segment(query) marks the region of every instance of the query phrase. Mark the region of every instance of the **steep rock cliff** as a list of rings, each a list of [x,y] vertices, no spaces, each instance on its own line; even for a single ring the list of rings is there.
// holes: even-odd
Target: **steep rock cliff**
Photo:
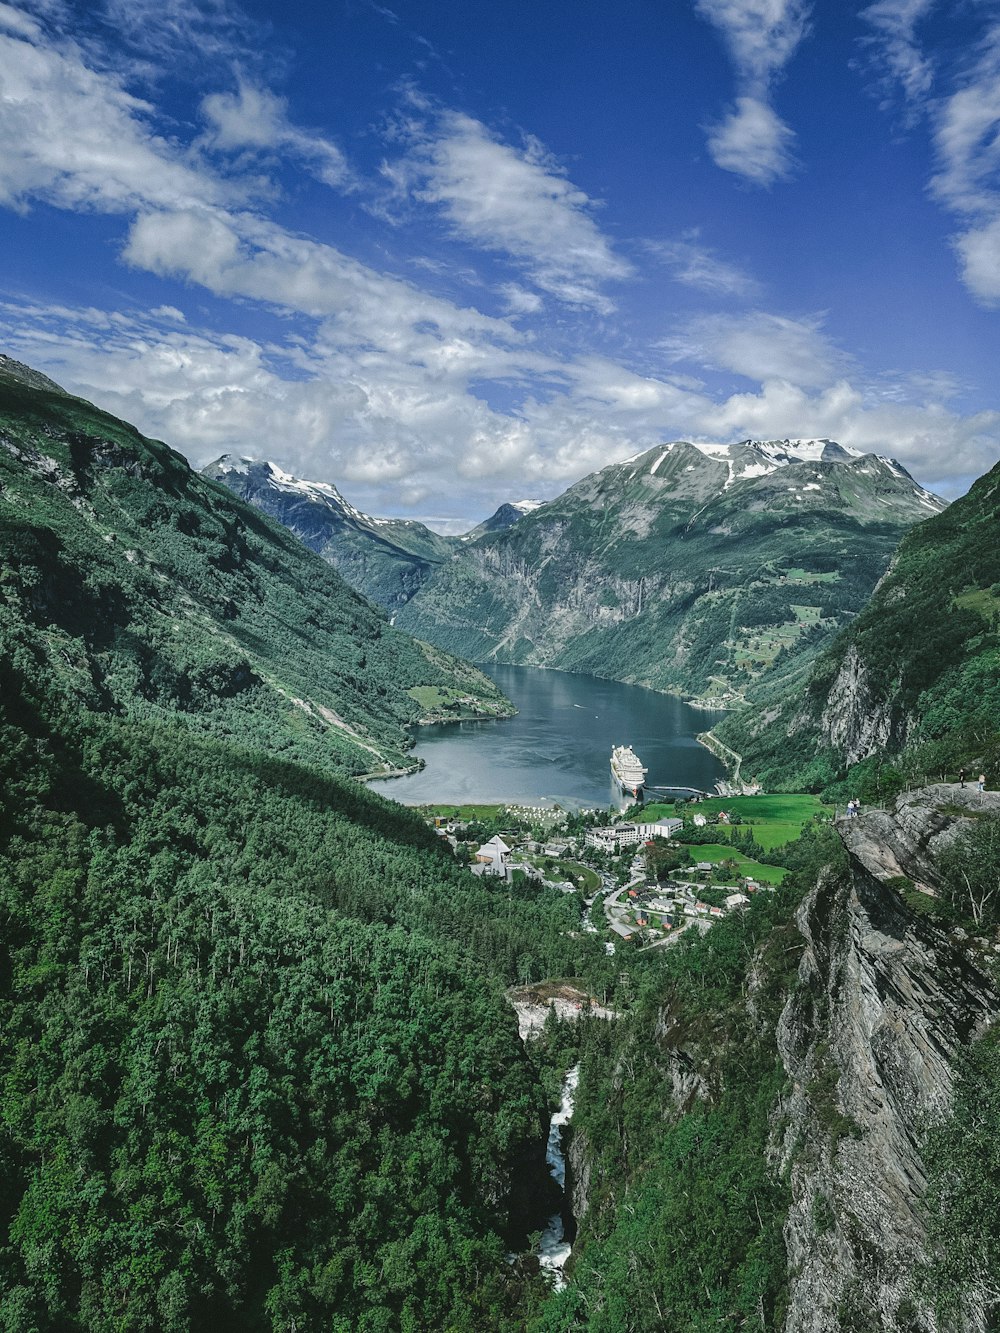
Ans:
[[[951,935],[913,913],[887,879],[902,872],[934,889],[934,856],[966,826],[976,793],[935,787],[904,800],[894,812],[876,812],[841,825],[850,860],[846,875],[826,875],[798,909],[797,924],[806,942],[797,982],[778,1024],[778,1048],[792,1087],[781,1103],[772,1144],[775,1164],[789,1175],[793,1196],[784,1231],[789,1263],[789,1304],[784,1333],[830,1333],[843,1329],[936,1330],[938,1326],[917,1281],[927,1255],[923,1204],[927,1181],[921,1146],[926,1130],[950,1105],[955,1056],[1000,1014],[1000,1000],[990,978],[962,937]],[[966,1330],[986,1329],[984,1303],[973,1295]],[[1000,813],[1000,795],[989,798],[991,813]]]
[[[846,762],[851,765],[878,750],[890,747],[897,748],[905,741],[906,722],[893,707],[891,700],[878,699],[873,688],[870,670],[853,645],[847,651],[831,686],[819,722],[819,728],[824,742],[843,755]]]

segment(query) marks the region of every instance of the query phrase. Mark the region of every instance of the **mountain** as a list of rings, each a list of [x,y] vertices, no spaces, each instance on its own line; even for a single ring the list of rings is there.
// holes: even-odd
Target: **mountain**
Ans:
[[[0,366],[0,557],[5,569],[0,617],[27,656],[54,672],[66,693],[84,706],[136,717],[177,717],[195,733],[239,735],[243,741],[342,772],[382,772],[404,766],[413,741],[406,728],[425,716],[504,715],[510,708],[482,673],[390,628],[384,616],[345,584],[333,570],[284,529],[191,469],[177,453],[31,372]]]
[[[238,497],[282,523],[339,572],[349,584],[371,600],[391,611],[410,598],[453,551],[455,543],[414,520],[373,518],[355,509],[332,484],[300,480],[265,460],[225,455],[203,469],[203,475],[224,485]]]
[[[819,657],[808,676],[793,690],[763,691],[755,709],[727,720],[718,730],[725,741],[743,755],[743,773],[758,775],[769,785],[821,787],[833,783],[854,765],[853,794],[881,798],[888,784],[985,764],[992,778],[1000,761],[1000,568],[1000,464],[945,510],[909,532],[900,544],[890,570],[860,614]],[[886,755],[891,758],[892,774],[882,772]]]
[[[747,441],[729,446],[677,442],[652,449],[587,477],[508,528],[467,542],[452,560],[442,565],[397,616],[397,625],[468,658],[552,666],[680,691],[710,699],[737,697],[760,676],[807,658],[865,604],[905,530],[945,507],[891,458],[860,454],[828,440]]]
[[[464,542],[474,540],[486,534],[507,529],[526,515],[540,508],[543,502],[535,500],[521,500],[502,503],[493,514],[460,539]]]

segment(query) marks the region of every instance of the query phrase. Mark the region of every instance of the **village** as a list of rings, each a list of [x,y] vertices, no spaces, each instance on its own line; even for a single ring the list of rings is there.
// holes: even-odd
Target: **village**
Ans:
[[[701,810],[695,802],[678,803],[674,815],[655,805],[647,812],[656,818],[642,818],[643,807],[634,807],[624,819],[609,811],[587,810],[570,813],[533,806],[479,807],[447,814],[427,811],[425,816],[458,857],[468,861],[470,874],[515,882],[524,880],[582,895],[582,931],[606,934],[605,949],[612,955],[623,944],[644,949],[664,948],[690,929],[703,931],[730,913],[745,910],[755,894],[773,890],[785,873],[780,866],[759,864],[742,849],[753,845],[753,825],[741,830],[745,815],[718,808],[720,801],[709,800]],[[747,809],[747,799],[735,803]]]

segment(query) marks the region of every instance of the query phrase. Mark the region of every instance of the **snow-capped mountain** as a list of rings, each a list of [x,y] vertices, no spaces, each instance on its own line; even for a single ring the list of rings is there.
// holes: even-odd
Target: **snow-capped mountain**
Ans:
[[[500,505],[493,515],[479,524],[460,539],[464,542],[469,542],[489,533],[503,530],[510,527],[526,515],[540,508],[544,502],[531,499],[509,501]]]
[[[826,439],[746,440],[729,445],[678,441],[658,446],[597,471],[503,530],[484,533],[436,571],[397,619],[408,631],[468,657],[549,665],[707,695],[738,694],[743,684],[806,651],[812,652],[865,603],[906,529],[945,508],[945,502],[917,484],[901,464],[886,455],[867,454]]]
[[[364,514],[348,502],[333,484],[298,479],[270,461],[225,455],[203,469],[203,475],[219,482],[244,500],[281,522],[337,569],[345,579],[366,596],[389,609],[394,609],[414,594],[438,563],[450,557],[455,543],[414,520],[377,518]]]
[[[721,484],[722,490],[727,490],[736,483],[768,475],[782,468],[799,464],[850,464],[868,460],[861,470],[875,477],[884,471],[914,490],[920,504],[930,512],[940,512],[946,502],[919,486],[901,463],[887,455],[869,454],[829,439],[803,439],[761,440],[747,439],[733,444],[722,444],[676,441],[638,454],[605,470],[628,469],[630,479],[644,473],[655,477],[674,450],[693,448],[711,460],[726,464],[727,474]],[[696,471],[695,464],[688,462],[685,471]]]

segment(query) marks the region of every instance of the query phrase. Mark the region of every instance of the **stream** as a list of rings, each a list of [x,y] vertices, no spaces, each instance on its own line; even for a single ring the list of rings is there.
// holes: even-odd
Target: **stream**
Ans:
[[[568,1202],[565,1197],[566,1164],[562,1140],[563,1127],[571,1120],[574,1108],[574,1096],[579,1080],[579,1066],[575,1066],[565,1073],[560,1104],[551,1117],[546,1156],[550,1175],[564,1194],[563,1208],[550,1217],[538,1243],[537,1250],[540,1265],[550,1273],[554,1289],[559,1290],[566,1285],[563,1270],[571,1252],[571,1243],[565,1239],[565,1217],[568,1210]]]

